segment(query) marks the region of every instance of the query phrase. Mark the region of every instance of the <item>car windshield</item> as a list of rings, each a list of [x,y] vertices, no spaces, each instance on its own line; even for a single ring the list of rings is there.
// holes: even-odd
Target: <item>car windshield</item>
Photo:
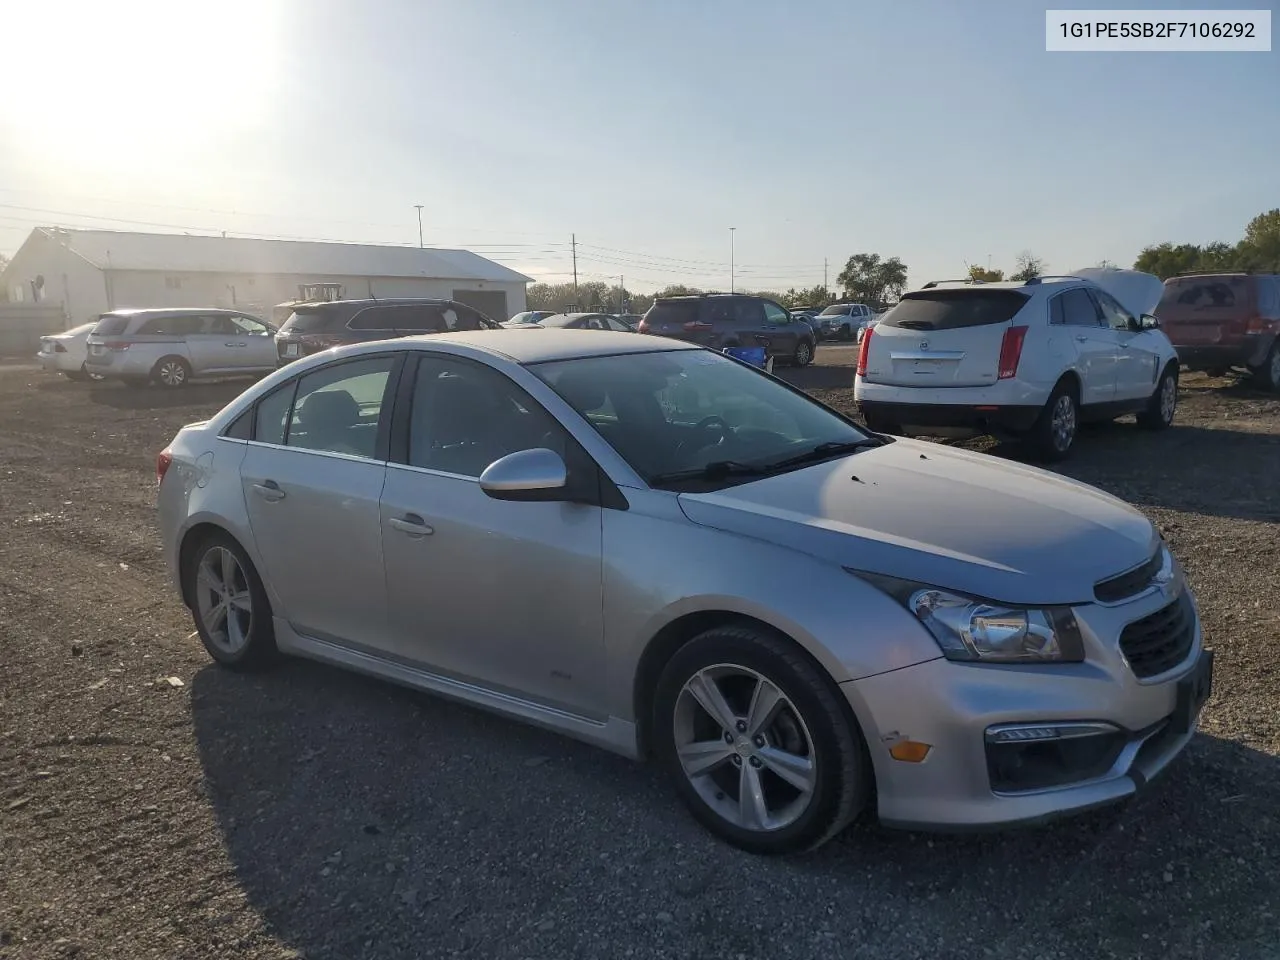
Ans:
[[[593,425],[605,440],[652,486],[685,484],[721,486],[799,467],[848,452],[845,447],[880,443],[813,399],[746,365],[710,350],[676,350],[581,358],[532,364],[529,368]]]
[[[508,322],[514,324],[526,324],[537,323],[540,319],[548,316],[548,313],[537,311],[527,311],[516,314]]]
[[[835,305],[829,306],[822,311],[821,316],[828,316],[847,315],[851,313],[852,309],[851,305]]]

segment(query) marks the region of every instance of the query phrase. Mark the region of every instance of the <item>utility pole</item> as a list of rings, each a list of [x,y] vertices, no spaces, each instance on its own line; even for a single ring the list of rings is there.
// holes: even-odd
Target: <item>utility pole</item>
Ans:
[[[578,296],[578,281],[576,259],[576,234],[571,234],[571,240],[573,264],[573,288],[575,305],[577,304]]]
[[[419,245],[421,249],[424,245],[423,238],[422,213],[423,205],[419,204],[414,204],[415,208],[417,212],[419,236]]]
[[[824,277],[823,288],[825,292],[828,287],[828,260],[824,256]]]
[[[730,234],[731,256],[731,274],[730,293],[735,293],[735,265],[734,242],[735,227],[729,227]]]

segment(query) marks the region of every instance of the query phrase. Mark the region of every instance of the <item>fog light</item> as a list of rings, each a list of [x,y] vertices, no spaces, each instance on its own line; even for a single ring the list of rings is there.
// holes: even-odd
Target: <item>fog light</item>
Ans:
[[[930,744],[908,740],[903,740],[894,744],[889,750],[890,755],[897,760],[912,763],[919,763],[925,760],[932,748]]]
[[[1095,722],[1074,722],[1055,725],[1018,724],[989,727],[985,735],[988,772],[992,790],[998,794],[1063,787],[1104,776],[1113,766],[1128,739],[1124,731],[1110,724]]]

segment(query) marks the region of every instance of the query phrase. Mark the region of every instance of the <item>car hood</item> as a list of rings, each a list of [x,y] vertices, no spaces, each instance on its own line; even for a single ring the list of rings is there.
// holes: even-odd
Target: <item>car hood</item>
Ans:
[[[1093,282],[1116,298],[1135,317],[1153,313],[1163,294],[1164,286],[1162,281],[1154,275],[1138,271],[1112,268],[1085,268],[1074,271],[1073,275]]]
[[[897,577],[1013,604],[1072,604],[1092,601],[1094,583],[1144,563],[1158,547],[1159,533],[1137,509],[1095,488],[1039,469],[928,442],[900,439],[852,456],[711,493],[680,495],[680,504],[690,521],[728,532],[773,542],[858,570]]]

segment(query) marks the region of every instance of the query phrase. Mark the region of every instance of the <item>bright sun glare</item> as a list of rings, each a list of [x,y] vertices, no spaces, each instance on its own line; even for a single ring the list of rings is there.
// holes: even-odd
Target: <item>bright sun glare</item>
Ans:
[[[8,5],[4,19],[5,49],[0,58],[0,88],[10,92],[0,100],[0,127],[40,143],[43,149],[108,150],[111,145],[150,140],[191,146],[260,120],[274,92],[273,63],[278,7],[272,0],[221,0],[200,4],[187,0],[18,0]]]

